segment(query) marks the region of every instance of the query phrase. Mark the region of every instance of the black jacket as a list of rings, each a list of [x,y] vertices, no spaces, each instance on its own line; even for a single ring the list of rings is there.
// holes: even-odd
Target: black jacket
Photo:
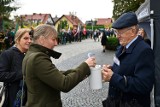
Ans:
[[[104,46],[106,45],[107,41],[107,37],[104,31],[101,39],[101,45]]]
[[[18,92],[20,84],[20,80],[21,81],[23,77],[22,76],[22,62],[24,57],[24,53],[22,53],[17,49],[19,48],[13,47],[10,48],[1,53],[0,58],[0,81],[5,83],[6,85],[7,83],[8,96],[8,100],[7,105],[8,103],[7,107],[13,107],[13,103],[15,99],[16,95],[17,91]]]

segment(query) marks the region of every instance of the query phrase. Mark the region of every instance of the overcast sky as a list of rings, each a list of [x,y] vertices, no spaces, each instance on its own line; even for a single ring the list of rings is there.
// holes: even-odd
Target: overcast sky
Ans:
[[[113,4],[111,1],[113,0],[18,0],[19,3],[21,8],[16,11],[17,12],[12,12],[12,15],[30,14],[37,13],[50,13],[54,18],[56,14],[59,18],[60,17],[64,14],[69,14],[69,12],[74,12],[84,23],[86,20],[90,20],[96,18],[111,18],[112,16]]]

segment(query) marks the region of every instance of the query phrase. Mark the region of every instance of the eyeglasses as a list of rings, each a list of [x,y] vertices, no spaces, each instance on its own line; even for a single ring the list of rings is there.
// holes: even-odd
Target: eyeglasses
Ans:
[[[134,29],[131,27],[121,32],[116,30],[115,31],[116,36],[117,35],[121,35],[130,30],[130,29]]]

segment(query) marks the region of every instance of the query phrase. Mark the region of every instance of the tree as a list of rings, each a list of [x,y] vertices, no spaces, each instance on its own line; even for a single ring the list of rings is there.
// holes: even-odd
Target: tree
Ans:
[[[17,10],[18,8],[19,7],[10,6],[11,3],[15,2],[15,0],[0,0],[0,32],[3,28],[3,26],[4,22],[2,21],[7,21],[7,22],[11,20],[9,20],[10,14],[11,12]]]
[[[10,4],[15,1],[13,0],[0,0],[0,5],[1,3],[0,10],[0,16],[2,16],[11,12],[12,12],[12,11],[17,9],[17,7],[11,7]]]
[[[136,11],[139,7],[141,4],[145,2],[145,0],[113,0],[114,4],[113,14],[113,18],[116,20],[119,16],[126,12],[132,11]]]
[[[66,20],[64,20],[60,21],[60,23],[58,25],[58,32],[59,32],[63,29],[68,29],[68,24]]]

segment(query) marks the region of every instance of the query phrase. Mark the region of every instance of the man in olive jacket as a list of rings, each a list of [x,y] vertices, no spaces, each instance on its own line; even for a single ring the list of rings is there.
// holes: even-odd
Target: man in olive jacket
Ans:
[[[23,61],[23,72],[28,91],[27,94],[27,105],[25,106],[32,107],[62,107],[62,104],[60,94],[61,91],[66,92],[70,91],[72,89],[87,76],[90,74],[90,68],[88,67],[94,67],[96,63],[94,57],[89,58],[78,66],[76,69],[71,69],[64,72],[59,71],[56,67],[52,62],[50,58],[51,57],[56,58],[56,59],[60,57],[61,53],[52,50],[57,44],[57,33],[55,29],[49,25],[47,25],[43,24],[36,27],[34,31],[33,38],[33,42],[30,47]]]

